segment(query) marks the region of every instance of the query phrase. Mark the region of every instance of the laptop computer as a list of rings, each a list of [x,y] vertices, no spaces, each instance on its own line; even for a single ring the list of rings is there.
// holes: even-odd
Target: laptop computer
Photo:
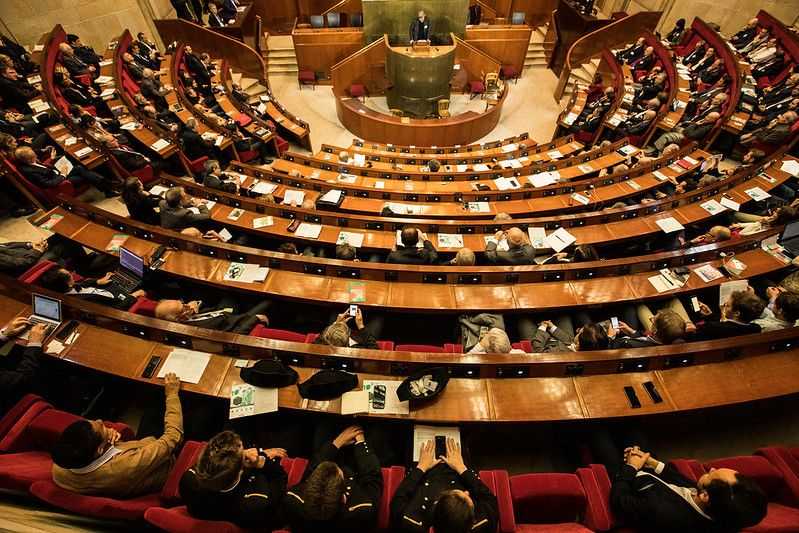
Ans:
[[[785,225],[784,229],[777,242],[793,257],[799,256],[799,221],[797,222],[791,222]]]
[[[130,293],[138,289],[141,284],[144,275],[145,265],[144,258],[137,255],[124,247],[120,247],[119,252],[120,261],[117,270],[112,274],[111,281],[115,283],[125,292]]]
[[[27,319],[33,324],[45,324],[50,326],[54,329],[62,322],[62,316],[61,301],[57,299],[34,293],[32,296],[32,313]]]

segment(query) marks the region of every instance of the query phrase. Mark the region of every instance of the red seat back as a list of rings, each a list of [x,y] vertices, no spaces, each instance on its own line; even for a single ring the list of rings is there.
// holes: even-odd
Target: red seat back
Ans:
[[[42,397],[34,394],[26,394],[10,409],[0,419],[0,439],[4,438],[11,428],[36,404],[41,403],[45,404],[49,409],[49,406]]]
[[[510,477],[510,487],[516,519],[519,523],[533,524],[571,522],[584,513],[586,504],[586,496],[578,477],[574,474],[554,473],[533,473]]]
[[[155,309],[158,302],[144,297],[139,297],[135,303],[131,306],[128,312],[137,314],[145,316],[155,317]]]
[[[195,464],[206,443],[195,441],[186,441],[170,472],[168,477],[161,491],[161,498],[163,502],[173,504],[179,502],[180,498],[179,489],[180,480],[184,473]]]
[[[287,330],[270,328],[266,327],[262,324],[256,324],[250,332],[250,336],[252,336],[277,340],[305,343],[306,341],[307,335]]]
[[[57,266],[57,264],[48,260],[43,260],[33,265],[17,278],[21,282],[31,284],[35,284],[42,275],[46,272]]]
[[[220,521],[200,520],[193,517],[189,514],[186,506],[177,507],[169,509],[160,507],[152,507],[146,510],[144,514],[144,519],[149,523],[164,531],[171,533],[245,533],[247,531],[230,522]]]
[[[445,353],[445,349],[440,346],[431,345],[411,344],[401,344],[395,346],[395,350],[398,351],[422,352],[441,353]]]

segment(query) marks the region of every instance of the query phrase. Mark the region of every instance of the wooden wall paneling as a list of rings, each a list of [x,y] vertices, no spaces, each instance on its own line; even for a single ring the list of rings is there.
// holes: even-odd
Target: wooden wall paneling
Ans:
[[[484,26],[475,27],[467,27],[465,38],[467,43],[478,48],[500,62],[503,65],[512,65],[520,72],[522,72],[532,32],[531,28],[527,26]]]
[[[513,12],[525,12],[525,22],[534,27],[546,24],[549,20],[553,11],[557,6],[557,0],[512,0],[510,10],[507,16],[509,22]]]
[[[338,97],[347,96],[349,87],[353,84],[364,84],[371,95],[382,93],[386,83],[385,69],[386,51],[388,46],[387,39],[375,41],[369,45],[361,49],[344,60],[331,67],[331,77],[333,84],[333,92]]]
[[[310,70],[317,73],[317,79],[324,80],[331,80],[331,67],[355,53],[363,47],[363,30],[353,28],[331,29],[295,29],[292,33],[296,57],[299,70]]]

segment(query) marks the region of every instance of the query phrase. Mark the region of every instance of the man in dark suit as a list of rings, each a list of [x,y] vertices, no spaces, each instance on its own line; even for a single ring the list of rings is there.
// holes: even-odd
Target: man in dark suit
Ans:
[[[150,159],[142,154],[131,149],[128,145],[120,144],[118,140],[114,137],[109,137],[104,139],[103,143],[105,147],[123,168],[129,172],[133,172],[151,164]]]
[[[699,80],[706,85],[713,85],[719,80],[724,73],[724,66],[721,59],[717,58],[712,64],[699,75]]]
[[[643,55],[631,63],[631,68],[634,70],[640,70],[647,71],[653,67],[656,59],[654,53],[654,47],[649,46],[644,49]]]
[[[209,13],[208,16],[208,25],[211,27],[224,27],[226,24],[218,12],[217,6],[211,1],[208,6]]]
[[[754,66],[751,74],[756,78],[767,76],[772,76],[782,71],[786,64],[790,59],[786,52],[780,50],[771,58]]]
[[[620,61],[631,63],[643,55],[645,47],[645,38],[641,37],[632,45],[618,53],[616,57]]]
[[[48,248],[48,241],[43,239],[39,241],[9,242],[0,244],[0,272],[13,276],[18,276],[24,272],[34,264],[39,261],[43,254]]]
[[[661,463],[634,445],[624,451],[625,463],[613,479],[610,497],[611,508],[623,522],[643,532],[660,533],[691,532],[716,533],[735,531],[755,525],[766,516],[767,500],[761,489],[750,479],[731,469],[723,468],[713,469],[694,482],[681,475],[674,466]]]
[[[0,416],[6,413],[23,396],[35,387],[41,364],[42,352],[42,344],[48,332],[48,326],[44,324],[32,325],[26,317],[19,316],[14,319],[0,331],[0,340],[3,344],[14,343],[14,339],[30,328],[27,344],[22,348],[16,345],[10,346],[10,353],[0,361]]]
[[[601,108],[596,108],[591,113],[586,116],[582,116],[575,121],[569,129],[569,131],[576,133],[580,131],[583,131],[592,133],[596,131],[602,122],[604,113]]]
[[[707,305],[700,303],[700,314],[704,321],[696,326],[695,340],[710,340],[756,333],[760,333],[761,327],[753,321],[759,318],[767,304],[751,290],[743,290],[733,293],[721,306],[718,315],[714,314]]]
[[[175,9],[177,17],[181,19],[191,21],[189,22],[201,23],[201,21],[195,13],[190,1],[191,0],[170,0],[170,2]]]
[[[193,53],[191,46],[187,45],[184,48],[184,61],[189,71],[200,86],[210,86],[211,75],[207,67],[197,55]]]
[[[144,290],[137,290],[132,293],[128,293],[112,280],[112,273],[108,273],[100,279],[85,278],[79,282],[75,282],[70,272],[63,268],[53,268],[44,273],[38,280],[38,284],[48,289],[68,295],[77,297],[92,302],[110,306],[116,309],[127,310],[135,303],[137,298],[145,295]]]
[[[740,143],[745,145],[757,141],[773,144],[778,144],[787,139],[790,134],[791,128],[797,119],[797,113],[793,111],[787,111],[779,116],[766,126],[740,137]]]
[[[71,76],[78,76],[86,74],[93,75],[96,71],[95,67],[84,62],[74,54],[72,47],[65,42],[59,45],[60,58],[60,62],[67,70]]]
[[[122,59],[125,67],[127,71],[131,77],[134,81],[138,82],[142,79],[145,66],[138,64],[135,60],[132,54],[126,52],[122,54]]]
[[[153,71],[149,68],[144,68],[142,71],[142,78],[139,84],[140,90],[142,95],[152,101],[158,110],[161,111],[166,110],[168,106],[166,101],[165,96],[169,91],[165,88],[155,76]]]
[[[234,176],[230,176],[222,172],[218,161],[209,158],[204,165],[204,175],[202,179],[202,184],[206,187],[227,192],[236,193],[239,188],[238,179]]]
[[[53,76],[53,81],[60,90],[63,97],[69,103],[83,107],[92,106],[101,113],[109,115],[111,111],[108,111],[107,104],[96,94],[92,88],[88,88],[77,84],[68,76],[61,72],[55,72]]]
[[[31,112],[27,102],[41,93],[23,77],[19,75],[14,67],[7,65],[0,67],[0,94],[5,106],[13,108],[23,113]]]
[[[237,0],[223,0],[221,7],[219,10],[222,17],[226,20],[232,20],[236,18],[238,11],[239,4]]]
[[[196,130],[196,120],[192,117],[187,119],[180,134],[181,148],[188,159],[193,160],[209,154],[214,148],[214,142],[204,140],[200,134]]]
[[[267,301],[261,302],[243,312],[237,312],[238,301],[234,298],[220,300],[215,306],[201,307],[203,302],[193,301],[185,304],[179,300],[160,300],[156,306],[155,311],[156,318],[184,323],[197,327],[246,335],[259,323],[268,325],[268,317],[264,314],[271,304]]]
[[[172,229],[178,231],[182,231],[187,228],[199,225],[206,225],[210,218],[210,213],[205,203],[189,196],[182,187],[174,187],[165,192],[165,199],[161,201],[160,208],[160,212],[161,226],[167,229]]]
[[[698,62],[705,56],[707,49],[707,44],[704,40],[700,39],[696,44],[694,48],[690,53],[683,57],[682,63],[687,66],[691,66]]]
[[[5,36],[0,34],[0,54],[10,57],[13,62],[13,66],[20,72],[26,75],[34,73],[39,67],[30,60],[30,56],[24,47],[15,42],[11,39]]]
[[[492,533],[497,530],[499,515],[497,498],[480,479],[476,471],[465,466],[460,446],[450,437],[446,443],[446,456],[435,457],[435,444],[432,440],[421,444],[419,460],[415,468],[402,480],[391,501],[390,514],[392,530],[401,533],[426,533],[430,530],[437,531],[468,531],[478,533]]]
[[[716,53],[714,48],[708,48],[702,57],[697,61],[690,67],[691,72],[696,75],[711,66],[716,59]]]
[[[376,526],[379,505],[383,484],[379,460],[367,444],[363,429],[356,425],[347,428],[333,440],[323,445],[313,456],[302,482],[288,491],[283,503],[285,516],[293,533],[345,533],[373,531]],[[347,451],[352,460],[346,462],[342,448],[351,447]]]
[[[490,242],[486,244],[485,253],[488,260],[493,264],[508,265],[526,265],[533,264],[535,256],[535,249],[530,243],[525,233],[519,227],[513,227],[505,231],[498,231],[495,236],[495,242]],[[507,251],[497,249],[498,245],[502,240],[506,240],[508,247]]]
[[[409,31],[409,35],[411,43],[418,41],[425,41],[430,39],[430,28],[431,26],[430,21],[426,16],[425,12],[422,10],[418,12],[418,16],[411,24]]]
[[[421,230],[413,227],[406,227],[401,232],[400,237],[402,244],[390,253],[387,258],[387,263],[408,264],[435,264],[437,257],[437,253],[432,243]],[[419,242],[423,243],[421,247],[417,246]]]
[[[95,52],[93,48],[82,43],[79,36],[72,34],[68,34],[66,39],[68,44],[72,47],[75,56],[88,65],[93,65],[99,72],[99,62],[102,61],[102,57]]]
[[[747,25],[745,27],[730,38],[730,42],[735,48],[739,49],[748,45],[758,33],[758,19],[755,18],[748,21]]]
[[[34,184],[42,188],[49,188],[57,186],[63,181],[68,180],[75,186],[79,186],[87,182],[108,194],[111,192],[111,183],[105,177],[78,164],[74,164],[72,169],[68,176],[62,175],[57,169],[40,163],[33,149],[29,147],[19,147],[14,154],[19,172]]]

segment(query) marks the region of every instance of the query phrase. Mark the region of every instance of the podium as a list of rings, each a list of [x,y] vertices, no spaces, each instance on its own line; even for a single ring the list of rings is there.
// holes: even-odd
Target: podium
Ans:
[[[437,102],[442,99],[449,99],[450,85],[455,59],[455,45],[433,46],[427,41],[419,41],[410,46],[388,46],[386,58],[386,77],[390,83],[386,93],[387,102],[390,108],[399,109],[412,116],[422,118],[435,115],[438,109]]]

